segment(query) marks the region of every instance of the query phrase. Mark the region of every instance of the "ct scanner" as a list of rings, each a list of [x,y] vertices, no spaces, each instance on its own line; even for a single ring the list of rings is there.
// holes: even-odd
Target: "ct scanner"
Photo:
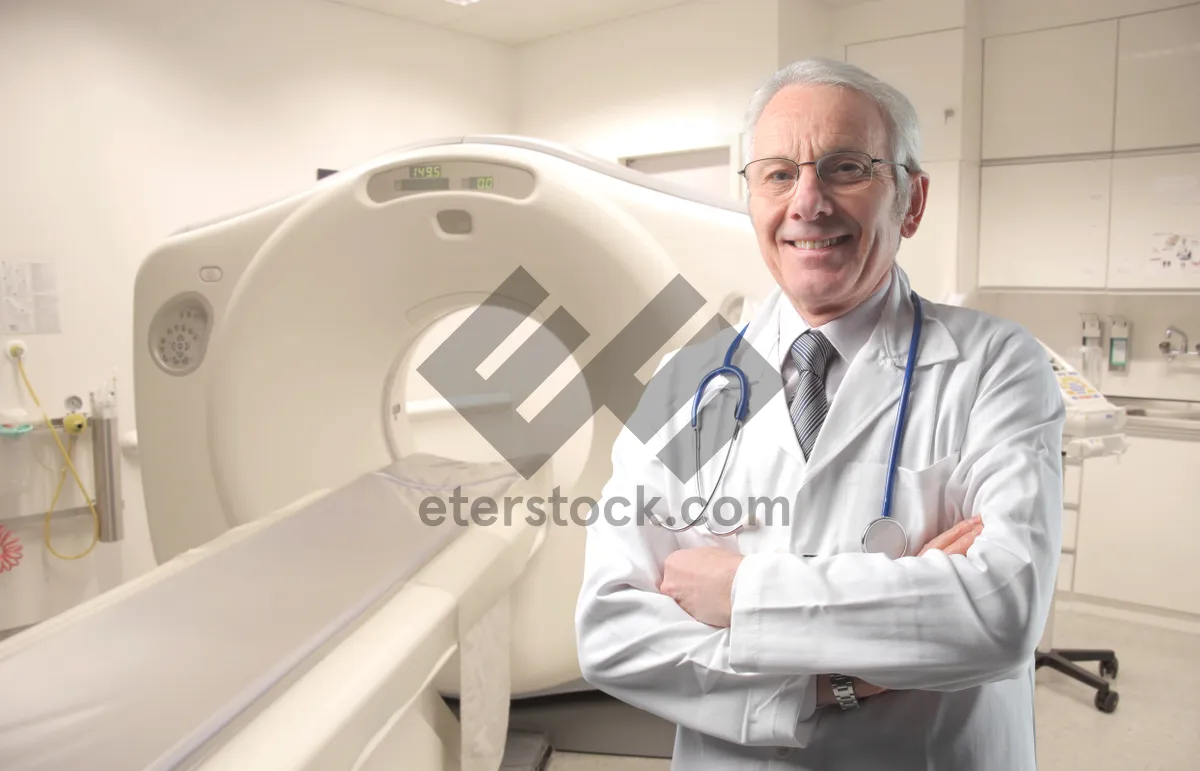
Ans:
[[[325,179],[301,195],[176,234],[145,259],[135,292],[135,383],[142,480],[158,569],[0,644],[0,673],[9,696],[0,705],[0,767],[8,771],[79,769],[253,769],[257,771],[498,769],[511,698],[581,688],[572,624],[583,555],[583,528],[570,523],[536,525],[519,515],[495,526],[424,525],[415,515],[422,501],[468,489],[484,495],[596,496],[609,474],[609,453],[620,424],[603,409],[527,478],[501,460],[465,460],[423,451],[415,437],[404,382],[423,330],[453,312],[481,304],[520,267],[542,291],[506,298],[507,306],[553,328],[563,308],[587,334],[562,346],[584,363],[680,274],[696,290],[703,305],[659,352],[677,348],[708,329],[716,315],[732,323],[772,287],[744,212],[732,201],[711,201],[628,170],[553,146],[512,137],[464,137],[406,147]],[[1102,447],[1118,428],[1101,398],[1078,425]],[[439,695],[462,696],[456,715]],[[659,360],[655,354],[639,373],[644,381]],[[556,371],[548,383],[565,383],[570,371]]]
[[[20,716],[0,706],[0,768],[21,769],[134,768],[272,769],[497,768],[509,698],[582,689],[572,625],[583,557],[583,529],[569,520],[536,525],[518,515],[492,527],[426,526],[415,517],[420,501],[461,488],[492,495],[597,496],[609,473],[611,445],[621,424],[603,409],[527,480],[502,460],[466,461],[424,453],[414,440],[403,382],[422,331],[450,313],[481,304],[519,268],[540,290],[507,297],[504,305],[553,329],[565,310],[583,331],[562,349],[585,363],[680,275],[701,298],[693,316],[638,372],[644,383],[663,353],[708,330],[718,313],[729,322],[772,287],[745,215],[734,200],[710,200],[627,169],[542,143],[508,137],[466,137],[407,147],[326,178],[301,195],[176,234],[144,260],[135,290],[135,390],[142,479],[157,569],[0,645],[0,672],[24,672]],[[462,695],[460,716],[450,713],[437,694]],[[561,367],[547,381],[552,391],[572,374]],[[33,673],[52,673],[52,682],[32,683]]]

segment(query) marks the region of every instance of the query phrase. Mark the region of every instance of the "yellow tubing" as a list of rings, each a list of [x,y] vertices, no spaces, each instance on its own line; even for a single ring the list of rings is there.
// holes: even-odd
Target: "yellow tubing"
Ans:
[[[61,474],[53,499],[44,519],[44,539],[46,547],[52,555],[64,560],[77,560],[89,554],[99,541],[100,531],[100,519],[93,502],[81,480],[68,451],[63,445],[57,432],[42,406],[30,382],[25,370],[22,357],[17,357],[18,369],[31,398],[42,413],[45,424],[50,431],[66,463],[66,467]],[[93,538],[91,544],[81,553],[69,556],[61,554],[55,550],[51,542],[50,531],[51,517],[61,491],[67,468],[70,471],[93,517]],[[77,423],[71,426],[73,433],[77,433],[74,429],[82,430]],[[73,435],[70,441],[73,449],[77,437]]]

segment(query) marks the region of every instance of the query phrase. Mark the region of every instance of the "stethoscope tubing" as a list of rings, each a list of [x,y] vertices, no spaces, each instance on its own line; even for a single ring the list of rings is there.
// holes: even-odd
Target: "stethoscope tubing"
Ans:
[[[748,328],[747,323],[741,329],[726,352],[722,365],[708,373],[701,381],[694,396],[690,420],[694,438],[697,491],[704,504],[700,513],[690,523],[681,515],[682,526],[676,527],[658,521],[659,526],[676,533],[689,530],[704,520],[713,495],[720,486],[733,449],[738,440],[749,407],[749,383],[745,373],[731,361]],[[708,383],[713,379],[724,374],[730,375],[738,381],[740,391],[738,405],[735,411],[735,426],[712,494],[704,497],[700,479],[700,425],[699,406]],[[910,296],[914,309],[913,328],[904,373],[900,399],[897,409],[897,417],[888,462],[888,474],[885,486],[881,518],[888,519],[891,514],[898,457],[907,421],[909,398],[923,326],[923,307],[917,292],[911,291]],[[708,526],[709,533],[719,537],[733,535],[743,529],[744,523],[727,532],[719,533]]]
[[[915,291],[910,294],[914,307],[914,316],[913,327],[905,370],[893,439],[888,462],[888,475],[885,487],[882,515],[883,518],[889,518],[891,513],[895,479],[897,468],[897,461],[906,423],[908,403],[912,380],[923,325],[923,311],[920,298]]]

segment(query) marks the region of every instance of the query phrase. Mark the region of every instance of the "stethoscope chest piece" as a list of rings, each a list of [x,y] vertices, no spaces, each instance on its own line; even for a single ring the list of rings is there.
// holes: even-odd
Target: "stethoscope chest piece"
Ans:
[[[890,517],[880,517],[871,522],[864,530],[862,538],[862,550],[867,553],[882,553],[894,560],[904,556],[907,549],[907,536],[905,530],[901,524]]]

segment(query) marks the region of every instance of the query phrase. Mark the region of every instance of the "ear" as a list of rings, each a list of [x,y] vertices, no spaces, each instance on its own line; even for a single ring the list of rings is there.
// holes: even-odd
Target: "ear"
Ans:
[[[912,182],[910,188],[908,212],[901,223],[901,235],[906,238],[910,238],[916,233],[923,216],[927,200],[930,180],[929,175],[923,171],[913,175]]]

